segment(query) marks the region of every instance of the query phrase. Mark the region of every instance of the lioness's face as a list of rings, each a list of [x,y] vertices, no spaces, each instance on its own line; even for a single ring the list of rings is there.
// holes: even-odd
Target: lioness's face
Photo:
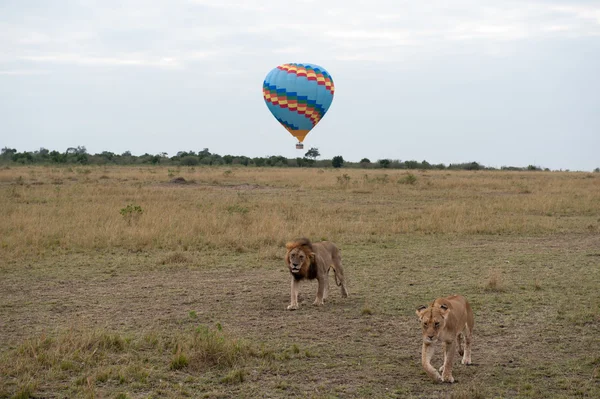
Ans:
[[[445,318],[435,309],[428,308],[421,311],[417,310],[417,314],[420,319],[422,330],[423,341],[426,343],[432,343],[436,342],[440,333],[443,329],[445,324]]]
[[[289,268],[292,273],[298,273],[303,265],[307,260],[307,256],[304,251],[300,248],[293,248],[289,253]]]

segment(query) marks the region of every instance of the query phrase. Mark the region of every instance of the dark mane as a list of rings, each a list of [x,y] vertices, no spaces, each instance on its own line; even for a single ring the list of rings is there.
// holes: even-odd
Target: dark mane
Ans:
[[[312,253],[313,249],[311,241],[307,238],[304,237],[294,240],[294,244],[295,242],[296,246],[305,246],[309,248]]]

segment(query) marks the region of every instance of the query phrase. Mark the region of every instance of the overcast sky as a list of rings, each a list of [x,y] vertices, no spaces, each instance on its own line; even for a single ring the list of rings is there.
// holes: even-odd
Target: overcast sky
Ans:
[[[590,170],[600,166],[600,0],[432,0],[428,1],[380,0],[359,1],[345,0],[97,0],[0,0],[0,146],[32,151],[41,147],[63,151],[68,147],[85,146],[90,153],[130,151],[134,154],[208,150],[223,155],[302,157],[308,148],[317,146],[323,159],[341,155],[348,161],[391,159],[452,163],[476,161],[488,166],[526,166],[532,164],[553,169]],[[305,151],[295,150],[295,139],[271,116],[262,97],[262,81],[273,67],[287,62],[314,63],[326,68],[336,84],[335,98],[327,114],[305,139]]]

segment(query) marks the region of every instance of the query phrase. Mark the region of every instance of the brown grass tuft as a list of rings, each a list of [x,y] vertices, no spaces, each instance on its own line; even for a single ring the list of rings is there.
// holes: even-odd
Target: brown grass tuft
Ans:
[[[485,290],[491,292],[503,292],[504,288],[502,284],[502,275],[500,271],[496,269],[491,269],[488,274],[487,279],[485,283]]]
[[[178,264],[184,264],[192,262],[189,259],[186,255],[179,252],[175,252],[166,256],[165,258],[159,261],[160,266],[161,265]]]

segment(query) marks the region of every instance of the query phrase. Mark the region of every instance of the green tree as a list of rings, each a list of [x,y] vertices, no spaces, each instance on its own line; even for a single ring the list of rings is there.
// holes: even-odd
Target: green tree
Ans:
[[[382,168],[388,168],[391,162],[389,159],[380,159],[378,162]]]
[[[334,156],[332,160],[332,166],[335,168],[340,168],[343,166],[344,162],[344,160],[342,156]]]
[[[185,166],[193,166],[198,165],[200,161],[199,160],[196,156],[189,155],[185,155],[187,156],[182,157],[180,161],[180,165]]]
[[[17,153],[17,150],[6,147],[5,147],[1,149],[0,157],[5,160],[11,160],[13,155]]]
[[[319,152],[318,148],[311,147],[305,154],[305,157],[310,159],[315,160],[320,156],[320,152]]]

